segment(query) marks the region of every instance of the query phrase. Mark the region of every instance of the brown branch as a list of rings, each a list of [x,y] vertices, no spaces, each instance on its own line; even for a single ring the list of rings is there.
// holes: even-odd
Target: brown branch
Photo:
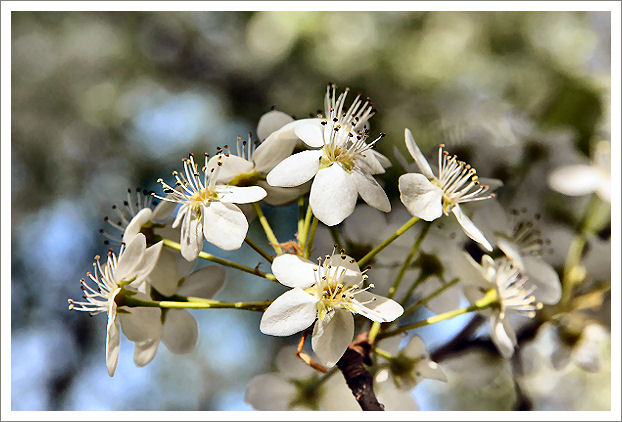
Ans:
[[[366,332],[358,335],[354,341],[350,344],[344,354],[337,363],[337,367],[341,370],[348,386],[351,390],[355,398],[363,410],[371,410],[380,411],[384,410],[384,406],[378,402],[373,389],[373,377],[365,367],[364,363],[370,365],[372,363],[369,357],[369,353],[371,348],[368,337],[368,333]]]

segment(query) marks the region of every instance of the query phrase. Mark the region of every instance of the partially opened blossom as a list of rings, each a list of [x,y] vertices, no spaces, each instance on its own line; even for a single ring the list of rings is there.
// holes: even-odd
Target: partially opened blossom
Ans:
[[[171,187],[159,178],[167,197],[158,197],[163,200],[181,204],[180,208],[174,221],[172,228],[181,227],[181,252],[184,258],[190,261],[196,259],[202,247],[203,237],[209,242],[224,250],[232,250],[240,248],[246,236],[248,229],[248,222],[245,215],[235,204],[242,204],[256,202],[267,196],[265,190],[257,186],[242,187],[218,184],[218,174],[222,165],[217,163],[214,167],[208,168],[208,158],[206,153],[202,178],[192,153],[188,159],[184,159],[184,168],[182,172],[172,172],[176,179],[176,188]]]
[[[115,301],[120,292],[125,289],[137,294],[137,290],[152,271],[157,261],[162,246],[161,242],[148,248],[146,246],[146,240],[144,234],[137,234],[127,245],[122,244],[118,257],[110,250],[105,266],[101,265],[99,257],[95,258],[92,273],[87,273],[87,278],[81,279],[84,301],[75,301],[69,298],[69,309],[88,312],[92,315],[107,312],[108,316],[106,346],[106,362],[109,375],[113,376],[117,365],[120,341],[120,320],[125,320],[124,326],[138,327],[138,330],[124,330],[127,336],[134,341],[140,340],[143,336],[147,339],[150,334],[150,327],[139,324],[143,316],[142,310],[134,313],[117,313],[117,305]]]
[[[196,347],[198,336],[198,328],[196,320],[187,310],[179,309],[140,308],[136,307],[127,310],[133,318],[126,317],[120,321],[125,333],[145,331],[143,327],[151,327],[147,334],[139,335],[139,340],[135,340],[134,355],[134,361],[137,366],[144,366],[154,359],[160,342],[164,343],[171,352],[178,354],[190,353]],[[206,266],[189,274],[187,273],[180,277],[168,279],[168,286],[164,289],[168,292],[165,296],[171,296],[176,295],[189,297],[212,298],[223,286],[225,279],[225,269],[217,266]],[[160,290],[153,291],[150,281],[158,269],[157,265],[146,282],[140,289],[146,294],[139,297],[148,300],[153,297],[161,300],[163,294]],[[160,287],[164,281],[158,278]]]
[[[403,348],[399,348],[402,338],[398,336],[383,340],[378,343],[378,347],[393,356],[389,359],[380,355],[379,358],[381,369],[376,376],[376,381],[381,382],[392,379],[393,383],[400,389],[405,390],[411,390],[424,379],[433,379],[446,382],[447,378],[441,367],[435,362],[431,360],[424,343],[420,337],[415,335],[409,339],[408,343]]]
[[[530,283],[537,287],[539,301],[545,304],[555,304],[561,299],[561,285],[559,276],[553,267],[543,259],[546,243],[540,231],[534,222],[540,218],[537,214],[532,221],[524,217],[524,212],[512,209],[509,216],[497,201],[490,201],[486,206],[479,209],[474,213],[473,221],[477,223],[485,233],[493,238],[498,248],[511,260],[518,270],[528,278]]]
[[[322,363],[328,366],[334,366],[344,353],[354,334],[354,321],[353,314],[359,314],[376,322],[392,322],[404,312],[402,306],[393,300],[369,293],[369,289],[373,288],[373,284],[363,287],[366,276],[361,271],[355,260],[344,254],[327,255],[324,260],[316,264],[299,256],[285,254],[274,259],[272,270],[278,281],[292,289],[278,297],[265,311],[261,320],[260,328],[263,333],[278,336],[288,336],[304,330],[315,322],[312,337],[312,347]]]
[[[465,232],[470,238],[479,243],[488,251],[492,251],[492,247],[481,232],[466,215],[460,206],[461,203],[484,200],[495,196],[489,192],[490,187],[481,185],[474,169],[466,163],[458,160],[456,156],[450,156],[444,149],[444,145],[439,146],[438,161],[438,177],[434,174],[428,162],[417,146],[409,129],[405,129],[405,139],[406,147],[422,173],[408,173],[400,176],[399,181],[400,199],[411,214],[427,221],[432,221],[451,211]]]
[[[610,142],[606,141],[601,141],[596,144],[592,162],[588,164],[577,164],[560,167],[556,169],[549,175],[548,182],[551,188],[563,194],[571,196],[581,196],[596,192],[603,201],[611,202],[611,150]]]
[[[371,142],[367,143],[368,133],[364,125],[373,113],[370,101],[357,97],[346,112],[344,106],[347,90],[336,98],[335,87],[327,93],[327,119],[319,121],[313,120],[297,123],[294,131],[311,149],[297,153],[283,160],[267,174],[267,181],[271,186],[290,187],[302,185],[312,179],[309,201],[315,216],[326,225],[332,226],[340,223],[353,212],[358,196],[371,206],[385,212],[390,212],[391,205],[382,187],[376,181],[372,175],[383,173],[385,168],[390,164],[386,158],[372,149],[375,144],[383,135]]]
[[[475,271],[465,271],[465,294],[470,302],[474,303],[486,295],[490,295],[494,302],[492,307],[481,311],[489,319],[490,336],[500,353],[505,357],[511,357],[517,342],[515,331],[510,322],[510,312],[530,318],[535,316],[537,310],[541,309],[542,303],[538,301],[536,287],[528,283],[527,278],[521,274],[512,262],[504,258],[495,261],[488,255],[483,255],[481,265],[465,254],[465,258]]]

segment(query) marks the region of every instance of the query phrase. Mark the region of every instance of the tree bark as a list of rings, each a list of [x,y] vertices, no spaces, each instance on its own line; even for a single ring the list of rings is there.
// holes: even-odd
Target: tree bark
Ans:
[[[345,379],[348,386],[351,390],[362,410],[384,411],[384,407],[377,399],[373,389],[373,377],[365,367],[364,364],[370,365],[372,363],[369,357],[371,346],[368,340],[368,333],[366,332],[357,336],[355,340],[351,343],[346,351],[337,364]]]

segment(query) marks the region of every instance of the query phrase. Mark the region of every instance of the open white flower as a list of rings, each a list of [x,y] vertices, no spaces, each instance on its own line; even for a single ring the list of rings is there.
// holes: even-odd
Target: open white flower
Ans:
[[[447,382],[447,378],[441,367],[435,362],[431,360],[422,339],[415,334],[402,349],[399,348],[402,338],[397,336],[386,339],[379,342],[378,347],[392,355],[392,359],[387,359],[383,356],[379,356],[379,362],[387,362],[380,364],[381,370],[377,373],[375,378],[377,382],[384,382],[391,378],[397,387],[404,390],[411,390],[424,379],[432,379]]]
[[[487,206],[479,209],[474,213],[473,221],[488,235],[494,239],[497,246],[514,264],[518,270],[528,278],[530,283],[536,286],[538,294],[538,300],[545,304],[555,304],[561,299],[561,285],[559,276],[552,266],[542,258],[546,242],[534,222],[520,216],[527,210],[512,210],[509,217],[497,201],[490,201]],[[540,216],[536,214],[533,220],[538,220]]]
[[[288,187],[299,186],[314,178],[311,188],[309,201],[315,216],[326,225],[332,226],[340,223],[353,212],[358,196],[371,206],[385,212],[390,212],[391,205],[382,187],[376,181],[372,175],[384,172],[384,168],[390,164],[386,158],[371,149],[382,136],[367,144],[368,131],[364,126],[373,113],[369,100],[362,100],[358,95],[348,110],[344,112],[344,106],[347,90],[336,98],[334,85],[332,91],[328,88],[326,104],[327,119],[319,121],[315,119],[295,123],[294,133],[311,148],[317,148],[296,153],[282,161],[267,174],[267,182],[273,186]]]
[[[354,334],[354,321],[353,314],[360,314],[376,322],[386,322],[393,321],[403,313],[403,308],[399,303],[387,298],[369,293],[373,283],[364,289],[362,285],[366,277],[360,270],[355,260],[345,254],[328,256],[317,264],[295,255],[285,254],[274,259],[272,270],[278,281],[293,289],[279,296],[266,310],[261,319],[260,330],[265,334],[280,336],[289,336],[305,329],[315,322],[312,337],[312,347],[322,363],[328,366],[334,366],[344,353]]]
[[[451,211],[465,232],[470,238],[484,246],[486,250],[492,251],[492,247],[481,232],[466,215],[458,204],[492,198],[494,194],[489,193],[490,186],[481,185],[474,169],[466,163],[458,160],[456,156],[450,156],[447,152],[443,151],[444,145],[440,144],[438,158],[438,177],[434,175],[430,166],[418,147],[409,129],[405,129],[405,139],[406,147],[422,173],[408,173],[400,176],[399,181],[400,199],[411,214],[427,221],[432,221]]]
[[[198,327],[195,319],[186,309],[131,308],[127,311],[132,315],[136,314],[133,319],[126,318],[121,321],[124,333],[144,331],[144,327],[151,327],[147,333],[139,336],[139,340],[135,341],[134,354],[134,361],[137,366],[144,366],[153,360],[161,340],[172,353],[183,354],[191,352],[196,347],[198,336]],[[211,298],[221,289],[224,283],[226,273],[224,268],[216,266],[207,266],[181,277],[168,279],[167,296],[179,295],[188,297]],[[153,296],[161,301],[162,291],[155,292],[151,291],[149,281],[158,269],[159,264],[150,276],[148,281],[143,285],[147,301]]]
[[[92,315],[107,312],[108,316],[106,347],[106,362],[109,375],[113,376],[117,365],[120,341],[120,326],[119,319],[123,320],[131,326],[137,326],[142,328],[134,332],[124,331],[128,337],[136,341],[143,336],[147,337],[149,333],[148,327],[141,326],[139,321],[136,325],[135,318],[140,319],[142,315],[139,310],[135,313],[124,313],[117,316],[117,306],[115,299],[122,289],[134,290],[140,286],[153,269],[157,261],[162,246],[161,242],[148,248],[146,246],[146,240],[144,234],[138,234],[126,245],[122,245],[118,257],[110,250],[105,266],[101,265],[97,256],[93,265],[93,273],[87,273],[87,279],[81,279],[84,301],[75,301],[69,298],[69,309],[88,312]]]
[[[157,180],[162,184],[166,197],[157,197],[163,200],[181,204],[181,205],[172,227],[176,229],[181,223],[181,252],[184,258],[190,261],[196,259],[202,247],[203,237],[209,242],[224,250],[234,250],[240,248],[246,236],[248,229],[248,222],[245,215],[235,204],[240,204],[256,202],[267,196],[265,190],[257,186],[241,187],[217,184],[218,174],[223,162],[219,162],[214,166],[208,168],[208,155],[205,155],[204,177],[200,177],[197,165],[191,153],[189,159],[184,159],[184,169],[182,173],[172,172],[177,181],[175,189],[165,183],[162,179]]]
[[[250,133],[247,141],[238,136],[235,149],[225,145],[224,149],[219,149],[218,154],[208,160],[208,169],[215,167],[218,162],[222,162],[216,182],[236,186],[247,186],[256,185],[262,187],[267,193],[264,201],[271,205],[281,205],[292,201],[309,191],[309,184],[305,184],[295,187],[278,187],[269,185],[265,179],[267,174],[276,163],[272,164],[272,156],[256,155],[258,141],[253,142]],[[271,163],[265,163],[267,159]],[[270,113],[278,113],[274,111]]]
[[[542,303],[537,301],[537,287],[527,283],[527,278],[522,275],[511,261],[504,258],[495,261],[488,255],[483,256],[481,265],[477,264],[472,258],[465,253],[465,257],[475,271],[465,272],[465,294],[471,303],[475,303],[485,295],[490,295],[494,297],[495,303],[493,307],[481,311],[489,320],[490,335],[493,342],[501,354],[506,357],[512,356],[517,342],[515,331],[510,322],[509,313],[514,313],[531,318],[535,316],[536,311],[542,308]]]
[[[563,194],[571,196],[579,196],[586,195],[593,192],[597,193],[601,199],[607,202],[611,202],[611,150],[610,142],[606,141],[601,141],[596,144],[593,156],[593,161],[589,164],[578,164],[560,167],[554,170],[549,176],[548,182],[551,188]]]

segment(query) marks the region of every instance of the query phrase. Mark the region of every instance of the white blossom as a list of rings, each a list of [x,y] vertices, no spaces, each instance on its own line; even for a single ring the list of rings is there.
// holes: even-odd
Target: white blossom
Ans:
[[[447,378],[441,367],[435,362],[431,360],[424,343],[420,337],[415,335],[409,339],[408,343],[403,348],[399,348],[402,339],[399,335],[383,340],[378,343],[378,347],[392,355],[392,359],[387,359],[379,354],[379,367],[382,368],[376,375],[376,382],[385,382],[392,378],[394,384],[400,389],[405,390],[411,390],[424,379],[432,379],[447,382]]]
[[[162,179],[157,180],[162,184],[166,197],[158,197],[163,200],[181,204],[172,227],[175,228],[181,225],[181,252],[184,258],[190,261],[196,259],[202,247],[203,239],[224,250],[234,250],[240,248],[246,236],[248,229],[248,222],[245,215],[235,204],[242,204],[256,202],[267,196],[265,190],[257,186],[240,187],[221,184],[217,184],[218,174],[223,163],[219,161],[213,166],[209,167],[207,154],[205,155],[204,178],[200,174],[192,153],[188,159],[184,159],[184,168],[182,172],[172,172],[176,180],[176,189],[166,184]]]
[[[268,156],[256,153],[260,145],[257,141],[253,142],[250,133],[248,139],[243,141],[241,137],[237,138],[235,149],[225,145],[224,149],[219,149],[219,153],[208,161],[208,169],[216,166],[218,162],[222,162],[216,183],[220,183],[238,186],[258,185],[268,193],[264,201],[271,205],[281,205],[292,201],[309,191],[310,183],[295,187],[279,187],[269,185],[265,179],[268,172],[275,164],[271,164],[273,156]],[[271,163],[266,163],[267,159]]]
[[[510,322],[509,314],[514,313],[531,318],[535,316],[537,310],[541,309],[542,305],[537,299],[535,286],[527,283],[527,278],[521,274],[511,261],[504,258],[495,261],[488,255],[483,255],[481,265],[465,254],[466,259],[475,271],[465,272],[465,294],[471,303],[475,303],[485,295],[493,294],[495,302],[492,307],[481,311],[489,320],[490,335],[493,342],[501,354],[506,357],[512,356],[517,342],[515,331]]]
[[[563,194],[571,196],[581,196],[596,192],[603,201],[611,202],[611,149],[610,142],[606,141],[601,141],[596,144],[593,156],[593,161],[588,164],[577,164],[559,167],[552,172],[549,176],[548,181],[551,188]]]
[[[183,354],[191,352],[196,347],[198,336],[198,327],[195,318],[185,309],[134,308],[128,309],[131,315],[137,313],[136,317],[131,321],[136,330],[140,330],[144,327],[151,327],[147,336],[143,335],[140,341],[135,341],[134,356],[134,361],[137,366],[146,366],[155,356],[161,340],[172,353]],[[169,279],[166,296],[180,295],[188,297],[211,298],[222,288],[225,280],[225,269],[217,266],[206,266],[189,274]],[[148,299],[155,294],[156,298],[161,299],[162,292],[151,292],[149,281],[158,270],[160,262],[150,276],[148,282],[144,284],[144,290]],[[122,321],[123,330],[127,332],[127,325]]]
[[[266,334],[278,336],[288,336],[304,330],[315,322],[312,337],[312,347],[322,363],[328,366],[334,366],[344,353],[354,334],[354,323],[353,314],[359,314],[376,322],[386,322],[393,321],[403,313],[403,307],[395,301],[367,292],[374,286],[362,287],[366,277],[359,268],[355,260],[344,254],[328,255],[317,264],[298,256],[286,254],[276,257],[272,265],[272,271],[280,283],[293,288],[277,298],[266,310],[261,319],[260,330]]]
[[[540,218],[537,213],[532,221],[522,216],[527,211],[513,209],[509,216],[497,201],[490,201],[487,206],[479,209],[474,213],[473,219],[483,231],[494,239],[496,245],[514,264],[519,272],[523,273],[537,289],[539,301],[545,304],[556,304],[561,297],[561,285],[559,276],[553,267],[547,262],[543,258],[547,242],[543,237],[535,222]]]
[[[292,123],[296,135],[312,149],[297,153],[283,160],[267,174],[267,182],[273,186],[288,187],[299,186],[313,179],[309,200],[315,216],[326,225],[332,226],[340,223],[353,212],[358,196],[371,206],[385,212],[390,212],[391,205],[382,187],[376,181],[372,175],[382,173],[390,163],[386,158],[372,149],[375,144],[383,135],[368,144],[368,131],[364,126],[373,113],[371,103],[357,96],[348,110],[344,112],[344,105],[348,90],[336,97],[335,86],[327,88],[326,103],[327,120],[309,119]]]
[[[465,232],[470,238],[484,246],[487,250],[491,251],[492,247],[481,232],[466,215],[458,204],[487,199],[495,195],[488,192],[491,187],[481,185],[474,169],[466,163],[458,160],[456,156],[451,156],[443,150],[444,145],[439,146],[438,161],[438,176],[434,175],[430,166],[415,142],[409,129],[405,129],[405,142],[408,150],[422,173],[406,173],[399,178],[399,187],[401,200],[411,214],[427,221],[432,221],[438,218],[443,214],[447,215],[451,211]]]
[[[120,320],[124,322],[124,333],[133,341],[138,341],[149,335],[148,327],[142,327],[135,319],[141,319],[141,312],[117,314],[117,306],[115,299],[123,288],[135,292],[141,285],[153,269],[157,261],[162,246],[161,242],[148,248],[146,246],[146,240],[144,235],[139,233],[126,245],[122,244],[118,257],[110,250],[106,264],[102,266],[99,257],[95,257],[92,273],[87,273],[87,278],[81,279],[84,301],[75,301],[69,298],[69,309],[88,312],[92,315],[107,312],[108,316],[106,344],[106,362],[109,375],[113,376],[117,365],[120,341]],[[132,330],[135,326],[140,329]]]

